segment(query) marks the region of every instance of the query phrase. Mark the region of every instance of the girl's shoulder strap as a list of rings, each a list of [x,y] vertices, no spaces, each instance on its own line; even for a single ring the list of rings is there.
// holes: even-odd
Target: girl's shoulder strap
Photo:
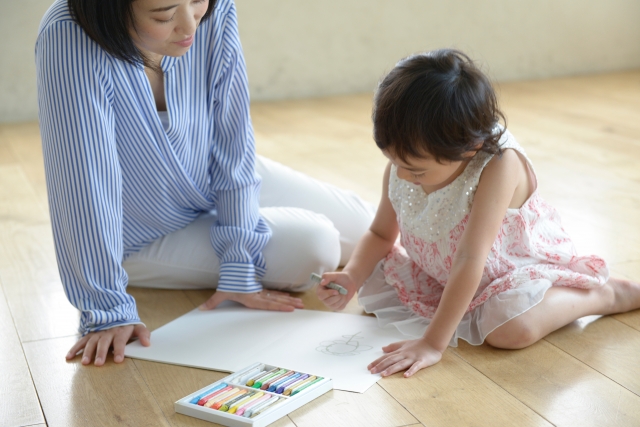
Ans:
[[[513,135],[508,129],[504,129],[504,131],[499,141],[499,145],[502,150],[509,149],[513,149],[519,153],[522,157],[526,159],[531,167],[531,163],[524,149],[518,142]],[[480,152],[475,156],[474,161],[478,164],[474,165],[481,170],[485,167],[488,162],[494,157],[494,154]],[[500,130],[503,129],[501,125],[498,125]]]
[[[495,155],[500,155],[479,151],[467,166],[464,171],[458,179],[464,181],[470,189],[475,190],[477,187],[481,174],[488,163],[493,159]],[[508,149],[515,149],[527,162],[532,172],[533,170],[531,163],[523,149],[509,130],[505,129],[504,132],[499,141],[500,148],[503,150]]]
[[[500,140],[500,146],[502,150],[509,149],[513,149],[519,153],[521,157],[525,159],[531,171],[535,174],[533,166],[524,149],[518,142],[511,132],[507,129],[502,136]]]

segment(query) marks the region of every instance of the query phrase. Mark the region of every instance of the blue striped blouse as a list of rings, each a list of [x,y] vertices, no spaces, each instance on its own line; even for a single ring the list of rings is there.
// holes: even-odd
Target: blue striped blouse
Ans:
[[[266,267],[261,251],[272,234],[258,212],[260,178],[255,172],[255,150],[245,65],[238,33],[235,5],[232,0],[219,0],[213,15],[198,28],[193,45],[183,57],[164,57],[161,64],[170,126],[165,130],[158,115],[150,85],[142,67],[113,58],[88,37],[72,19],[65,0],[57,0],[43,17],[36,45],[36,55],[39,114],[52,226],[61,279],[70,302],[81,311],[80,331],[84,333],[140,322],[134,299],[126,293],[128,279],[121,263],[131,254],[158,238],[186,226],[204,211],[217,211],[218,221],[210,230],[212,245],[221,262],[218,290],[232,292],[257,292]]]

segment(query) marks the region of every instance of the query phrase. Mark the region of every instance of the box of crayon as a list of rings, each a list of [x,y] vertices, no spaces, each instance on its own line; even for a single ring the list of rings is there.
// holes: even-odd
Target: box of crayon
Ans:
[[[331,379],[315,375],[260,363],[253,365],[234,373],[179,400],[174,404],[175,412],[232,427],[241,427],[246,426],[261,427],[266,426],[334,388]]]

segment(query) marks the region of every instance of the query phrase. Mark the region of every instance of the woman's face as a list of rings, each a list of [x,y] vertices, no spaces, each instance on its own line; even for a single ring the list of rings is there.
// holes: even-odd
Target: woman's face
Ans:
[[[209,0],[134,0],[132,4],[134,25],[130,32],[133,42],[140,51],[152,61],[157,62],[164,56],[170,56],[177,57],[185,54],[193,42],[195,32],[208,7]]]

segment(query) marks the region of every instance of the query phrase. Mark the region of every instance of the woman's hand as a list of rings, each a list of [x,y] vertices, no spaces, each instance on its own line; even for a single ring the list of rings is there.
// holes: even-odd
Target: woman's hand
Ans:
[[[209,310],[216,307],[225,300],[229,300],[237,302],[249,308],[276,311],[285,311],[290,312],[297,308],[305,308],[300,298],[291,297],[288,293],[271,290],[264,290],[256,293],[245,293],[223,292],[217,291],[204,303],[198,308],[201,310]]]
[[[332,273],[324,273],[322,276],[322,280],[317,287],[316,292],[319,299],[328,307],[333,310],[338,311],[344,309],[347,304],[357,291],[359,287],[347,272],[334,272]],[[324,287],[331,282],[333,282],[344,287],[347,291],[347,295],[342,295],[336,290]]]
[[[381,349],[386,353],[367,366],[372,374],[379,373],[384,377],[409,368],[404,374],[405,378],[409,377],[421,369],[431,366],[441,361],[442,353],[430,345],[423,339],[417,340],[409,340],[393,343]]]
[[[112,328],[107,330],[89,333],[81,338],[70,350],[66,356],[66,360],[72,360],[82,349],[82,364],[86,365],[90,364],[95,352],[95,365],[100,366],[104,365],[109,348],[113,346],[114,360],[115,363],[121,363],[124,359],[124,349],[128,341],[134,337],[138,337],[143,346],[150,346],[150,331],[143,325],[139,324],[137,325],[128,325]]]

